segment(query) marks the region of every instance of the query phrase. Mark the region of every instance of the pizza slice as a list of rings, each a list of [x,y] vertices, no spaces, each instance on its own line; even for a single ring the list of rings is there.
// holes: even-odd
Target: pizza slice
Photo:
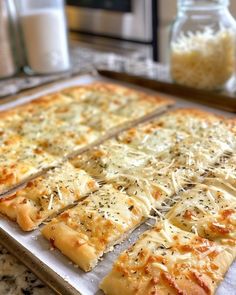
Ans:
[[[57,248],[68,257],[76,264],[84,270],[88,271],[95,267],[95,266],[104,253],[112,250],[114,245],[120,243],[125,237],[145,220],[142,213],[142,209],[139,204],[135,199],[109,185],[105,185],[97,191],[91,194],[84,200],[74,207],[64,212],[55,218],[42,229],[42,233],[52,244],[52,246]]]
[[[52,110],[48,109],[42,112],[34,113],[34,116],[24,117],[22,114],[22,122],[19,121],[12,129],[19,135],[30,143],[38,146],[45,151],[59,157],[62,157],[69,154],[75,150],[80,148],[96,140],[100,136],[99,132],[82,123],[88,121],[89,112],[91,112],[90,117],[94,117],[95,111],[91,108],[83,108],[83,106],[76,106],[69,104],[63,104]]]
[[[51,137],[59,128],[70,125],[78,128],[82,125],[87,122],[89,118],[93,117],[99,113],[99,110],[93,107],[76,104],[72,102],[73,103],[67,104],[62,104],[52,109],[46,109],[43,111],[35,113],[31,116],[26,117],[22,116],[22,122],[14,127],[16,132],[20,134],[29,140],[36,141],[41,137],[45,137],[49,130],[52,132]]]
[[[81,128],[86,127],[92,129],[96,132],[97,131],[103,132],[112,128],[120,125],[126,122],[128,118],[121,117],[104,111],[102,112],[100,109],[88,104],[72,101],[72,102],[60,105],[56,107],[47,109],[41,112],[34,113],[34,116],[29,116],[28,118],[22,117],[20,122],[14,126],[16,132],[22,135],[29,140],[36,140],[36,141],[40,138],[47,136],[48,133],[51,132],[51,138],[55,134],[59,132],[63,132],[63,128],[70,128],[70,131],[76,139],[77,135],[76,130],[80,131]],[[86,131],[83,132],[86,134]]]
[[[76,201],[84,197],[89,193],[98,189],[98,183],[85,172],[82,170],[74,167],[69,163],[67,162],[49,171],[45,174],[31,181],[22,189],[21,189],[14,194],[0,200],[0,212],[18,223],[21,228],[25,231],[29,231],[34,229],[51,215],[59,212]]]
[[[106,295],[117,295],[122,294],[131,295],[174,294],[196,295],[213,294],[233,260],[236,254],[236,250],[231,248],[224,247],[201,237],[195,234],[184,231],[176,227],[166,220],[157,223],[155,227],[145,232],[131,248],[121,254],[114,264],[112,270],[103,280],[100,287]]]
[[[184,230],[188,231],[197,232],[202,237],[227,244],[227,243],[236,245],[236,190],[233,195],[231,189],[228,190],[226,186],[216,179],[206,179],[204,184],[198,184],[193,188],[181,194],[179,202],[169,211],[166,217],[170,222]]]

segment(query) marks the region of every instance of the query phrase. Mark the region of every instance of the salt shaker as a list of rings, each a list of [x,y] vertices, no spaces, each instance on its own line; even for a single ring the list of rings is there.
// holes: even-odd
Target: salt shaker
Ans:
[[[64,0],[58,0],[51,1],[45,0],[21,0],[19,5],[20,15],[20,21],[28,66],[33,73],[42,74],[47,74],[60,72],[68,70],[70,66],[66,25],[66,21],[64,7]]]
[[[211,90],[215,90],[224,88],[228,81],[234,77],[236,60],[235,54],[236,48],[236,22],[228,10],[229,0],[178,0],[178,12],[177,17],[172,27],[170,47],[170,70],[173,81],[180,84],[196,88]]]
[[[14,75],[17,69],[15,63],[13,52],[13,46],[10,34],[11,27],[11,19],[9,9],[9,5],[11,0],[0,0],[0,78],[5,78]]]

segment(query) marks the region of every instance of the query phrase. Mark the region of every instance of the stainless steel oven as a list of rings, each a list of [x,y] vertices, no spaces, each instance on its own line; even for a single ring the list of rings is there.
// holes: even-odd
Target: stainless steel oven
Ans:
[[[124,52],[131,51],[139,51],[148,57],[152,57],[155,61],[157,58],[157,7],[156,0],[80,0],[66,0],[69,27],[73,37],[83,42],[90,42],[95,46],[102,46],[110,48],[114,47]]]

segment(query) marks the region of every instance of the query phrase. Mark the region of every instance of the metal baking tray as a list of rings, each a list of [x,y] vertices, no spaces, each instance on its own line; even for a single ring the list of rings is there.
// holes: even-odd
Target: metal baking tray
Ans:
[[[114,261],[120,253],[135,241],[142,232],[150,227],[146,223],[142,225],[131,234],[130,238],[121,244],[116,246],[113,252],[107,253],[94,269],[90,272],[86,273],[75,266],[64,256],[57,250],[50,251],[50,244],[40,235],[40,228],[34,231],[26,233],[21,231],[19,227],[15,223],[10,221],[4,217],[0,217],[0,243],[4,246],[42,280],[46,284],[53,289],[55,293],[59,294],[78,295],[76,294],[89,295],[95,294],[98,295],[104,294],[99,289],[99,284],[101,280],[110,270]],[[230,268],[223,281],[217,291],[217,295],[236,295],[236,261]],[[190,102],[176,98],[176,107],[196,107],[227,116],[231,116],[231,114],[226,112],[207,107],[204,107],[199,104]],[[85,84],[96,81],[108,81],[113,83],[117,83],[115,80],[107,79],[94,75],[85,75],[73,80],[73,84]],[[55,83],[50,87],[46,86],[49,92],[68,86],[72,83],[68,80],[64,83],[60,82],[59,84]],[[0,109],[4,109],[4,107],[12,107],[17,104],[23,102],[9,100],[0,106]],[[150,91],[130,84],[118,82],[120,84],[148,92]],[[37,94],[38,97],[44,92],[44,87]],[[22,100],[26,101],[30,100],[28,95]]]

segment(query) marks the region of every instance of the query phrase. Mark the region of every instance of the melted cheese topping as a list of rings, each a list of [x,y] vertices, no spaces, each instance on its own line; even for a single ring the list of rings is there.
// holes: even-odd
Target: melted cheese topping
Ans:
[[[218,139],[223,138],[227,141],[227,136],[231,133],[230,137],[231,139],[235,136],[230,132],[228,125],[221,118],[209,113],[195,109],[180,109],[178,110],[170,111],[163,115],[158,119],[158,125],[164,128],[167,128],[173,130],[185,132],[192,136],[204,137],[202,136],[208,137],[206,136],[214,137]]]
[[[93,175],[100,178],[104,179],[109,180],[117,175],[121,173],[135,175],[138,170],[147,166],[151,159],[155,160],[153,157],[148,155],[141,151],[135,149],[124,144],[118,144],[115,140],[111,140],[97,148],[95,148],[90,152],[84,154],[77,159],[73,160],[73,163],[81,167]]]
[[[214,164],[218,161],[222,154],[233,150],[235,144],[233,135],[225,129],[226,140],[222,141],[217,138],[213,140],[211,131],[204,130],[209,136],[208,140],[198,136],[188,136],[176,143],[172,141],[173,131],[164,128],[160,129],[155,123],[140,128],[140,131],[137,129],[131,129],[119,137],[118,140],[112,140],[89,152],[84,154],[74,161],[74,163],[102,181],[113,183],[116,187],[124,190],[130,195],[135,197],[143,207],[143,215],[148,216],[153,208],[158,208],[166,204],[162,203],[165,198],[177,193],[188,185],[199,180],[201,175]],[[159,131],[170,145],[169,149],[166,148],[166,143],[160,142],[160,149],[164,149],[159,153],[148,153],[148,143],[144,149],[138,149],[132,142],[143,140],[147,141],[146,136],[149,136],[150,129]],[[157,137],[154,142],[158,143],[162,139]],[[151,133],[150,138],[156,137]],[[130,138],[127,143],[127,136]]]
[[[103,88],[104,89],[91,85],[87,89],[84,87],[76,87],[67,89],[62,92],[69,97],[73,97],[76,101],[95,106],[103,111],[109,111],[114,112],[120,108],[121,108],[133,100],[138,100],[137,93],[131,92],[127,96],[127,89],[122,89],[118,86],[116,90],[114,89],[111,90]]]
[[[143,151],[149,154],[157,155],[162,153],[165,151],[170,149],[173,145],[187,137],[188,135],[187,133],[175,130],[168,129],[158,126],[158,121],[150,124],[146,124],[140,127],[134,128],[122,133],[118,138],[118,142],[127,144],[141,151]]]
[[[214,167],[211,171],[212,178],[213,177],[220,178],[224,184],[228,186],[233,191],[235,191],[236,177],[236,157],[234,154],[233,156],[227,159],[223,159],[225,160],[217,167]]]
[[[107,114],[105,115],[100,113],[96,116],[93,116],[90,120],[86,122],[87,125],[96,130],[103,131],[109,130],[112,128],[122,124],[126,122],[127,120],[127,118],[118,116],[113,114]]]
[[[227,187],[221,185],[220,181],[216,180],[205,180],[205,184],[199,184],[181,195],[181,199],[170,211],[167,216],[172,223],[187,231],[192,231],[196,230],[199,235],[203,237],[215,240],[219,240],[223,238],[234,239],[236,242],[236,229],[234,220],[236,215],[236,192],[232,195],[230,191],[227,191]]]
[[[175,165],[183,166],[187,168],[191,168],[204,172],[207,168],[212,166],[212,164],[216,163],[224,153],[228,153],[232,152],[235,147],[235,142],[229,142],[221,140],[217,138],[211,137],[206,138],[194,137],[189,137],[184,140],[180,142],[173,147],[165,160],[171,162],[175,158]]]
[[[144,116],[155,111],[154,104],[155,106],[155,99],[154,101],[142,100],[136,101],[138,100],[135,100],[131,101],[120,108],[114,113],[120,116],[127,118],[132,118],[134,119],[138,117]]]
[[[180,283],[184,281],[190,281],[193,287],[200,289],[204,287],[207,294],[211,294],[221,279],[223,274],[220,268],[220,262],[219,257],[224,255],[233,259],[224,247],[219,246],[209,241],[191,233],[185,232],[174,226],[166,220],[158,223],[153,229],[146,231],[132,247],[126,251],[122,253],[115,263],[112,270],[105,278],[101,284],[101,288],[107,294],[118,294],[112,290],[111,283],[121,290],[125,290],[127,294],[133,294],[132,290],[136,289],[136,294],[144,294],[144,292],[151,294],[155,291],[156,293],[165,294],[175,292],[179,294],[187,294],[189,285]],[[201,279],[201,282],[196,280],[196,276]]]

